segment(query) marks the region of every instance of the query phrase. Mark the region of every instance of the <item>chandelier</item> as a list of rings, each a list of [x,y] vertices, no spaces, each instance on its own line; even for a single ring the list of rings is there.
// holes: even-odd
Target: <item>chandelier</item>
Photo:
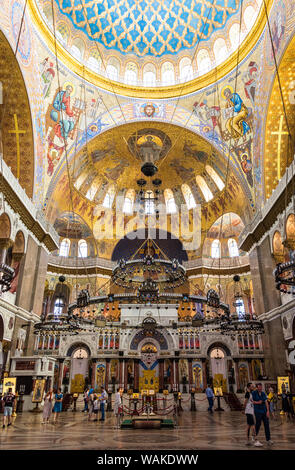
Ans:
[[[3,263],[0,263],[0,295],[5,292],[9,291],[10,290],[12,281],[14,277],[14,273],[15,273],[14,269],[7,265]]]
[[[255,315],[245,314],[241,317],[238,315],[230,315],[224,322],[223,319],[220,323],[220,330],[221,334],[228,335],[247,333],[256,333],[260,334],[264,333],[264,329],[263,322],[259,320]]]
[[[276,287],[280,292],[289,294],[293,293],[291,288],[295,286],[295,251],[291,251],[290,256],[290,261],[285,262],[277,264],[277,265],[274,271],[275,281]]]

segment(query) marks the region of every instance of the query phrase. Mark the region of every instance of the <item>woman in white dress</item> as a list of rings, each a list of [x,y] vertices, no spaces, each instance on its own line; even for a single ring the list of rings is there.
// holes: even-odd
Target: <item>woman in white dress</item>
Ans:
[[[50,389],[45,395],[44,399],[43,416],[43,420],[42,424],[44,424],[48,423],[52,412],[52,409],[53,389]]]
[[[114,410],[115,415],[117,419],[117,427],[120,428],[120,418],[122,411],[122,401],[121,397],[120,388],[117,388],[117,392],[115,393]]]

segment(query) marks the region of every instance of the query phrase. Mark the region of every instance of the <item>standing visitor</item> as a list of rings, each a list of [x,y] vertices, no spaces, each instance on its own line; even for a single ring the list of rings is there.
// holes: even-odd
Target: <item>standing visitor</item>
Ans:
[[[104,388],[105,387],[101,387],[100,404],[101,416],[100,421],[104,421],[105,419],[105,405],[107,397],[107,393]]]
[[[50,389],[45,395],[44,399],[43,414],[43,419],[42,424],[44,424],[48,423],[52,412],[52,407],[53,393],[53,389]]]
[[[12,388],[9,388],[8,392],[2,399],[4,402],[4,414],[3,423],[3,427],[4,429],[7,421],[7,424],[8,422],[7,427],[11,425],[11,418],[13,410],[14,400],[15,400],[15,396],[12,392]]]
[[[94,399],[93,404],[93,412],[95,416],[95,419],[92,421],[98,421],[98,417],[97,419],[99,408],[99,402],[97,394],[95,394],[94,393],[93,398],[94,396],[93,401]]]
[[[275,396],[274,391],[272,387],[270,387],[269,390],[269,392],[267,396],[269,407],[270,414],[274,420],[275,419],[276,419],[274,411],[274,404]]]
[[[214,394],[211,385],[208,385],[205,392],[207,397],[208,403],[209,404],[208,411],[209,412],[212,414],[213,412],[212,407],[213,409],[214,398]]]
[[[94,402],[95,400],[94,389],[91,388],[89,391],[88,396],[88,420],[90,421],[92,417],[92,415],[94,411]]]
[[[247,421],[247,438],[246,445],[251,445],[252,442],[255,446],[262,446],[262,444],[257,440],[255,440],[256,435],[255,430],[254,411],[254,407],[252,395],[252,391],[253,391],[255,387],[252,383],[248,383],[247,386],[245,395],[244,408]],[[252,441],[250,440],[250,436],[252,430]]]
[[[117,419],[117,428],[120,428],[120,418],[122,411],[122,403],[120,391],[120,388],[117,388],[117,391],[115,395],[114,408],[114,412]]]
[[[83,408],[82,412],[87,412],[88,410],[88,395],[89,391],[87,387],[84,391],[83,395],[84,405],[84,410]]]
[[[268,445],[272,445],[273,443],[271,440],[269,422],[269,407],[266,394],[262,389],[262,383],[257,383],[257,389],[252,392],[252,397],[254,405],[254,410],[256,422],[255,432],[256,430],[256,436],[258,436],[259,430],[262,422],[263,422],[265,431],[266,440]]]
[[[55,395],[55,402],[53,410],[54,415],[53,424],[56,424],[58,415],[62,410],[62,405],[63,395],[61,391],[61,388],[58,388],[57,392]]]
[[[291,409],[290,407],[288,394],[286,392],[284,387],[282,387],[282,396],[281,394],[282,400],[282,411],[286,414],[288,419],[290,420],[291,418]]]

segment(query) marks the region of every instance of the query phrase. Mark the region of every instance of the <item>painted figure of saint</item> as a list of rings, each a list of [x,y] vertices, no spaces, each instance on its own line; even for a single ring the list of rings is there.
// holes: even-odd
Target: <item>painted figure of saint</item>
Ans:
[[[50,116],[53,121],[57,123],[54,130],[56,135],[62,140],[68,138],[69,133],[74,127],[74,114],[71,108],[70,103],[70,98],[73,91],[73,86],[67,83],[65,90],[58,91],[55,97],[53,104],[53,108],[51,111]]]
[[[252,167],[252,162],[250,158],[247,153],[243,153],[241,157],[241,164],[243,171],[245,174],[247,178],[248,182],[251,187],[253,187]]]
[[[234,139],[238,139],[241,137],[245,137],[246,133],[250,130],[250,128],[246,121],[248,114],[248,108],[244,105],[243,101],[238,93],[234,93],[231,87],[226,87],[223,91],[223,96],[227,101],[226,109],[227,107],[234,111],[234,115],[227,120],[226,124],[226,128]]]

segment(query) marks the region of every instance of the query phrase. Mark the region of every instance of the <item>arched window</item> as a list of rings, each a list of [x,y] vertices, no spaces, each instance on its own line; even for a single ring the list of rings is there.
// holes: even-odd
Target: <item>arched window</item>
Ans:
[[[63,22],[62,22],[58,24],[56,30],[56,36],[62,43],[66,44],[68,40],[69,35],[69,31],[67,25]]]
[[[193,195],[190,188],[187,184],[183,184],[181,187],[183,195],[187,205],[187,208],[190,209],[196,207],[196,203]]]
[[[107,208],[111,208],[112,206],[115,195],[115,189],[112,185],[107,192],[104,199],[103,203],[103,207]]]
[[[87,257],[88,253],[88,247],[87,243],[84,239],[80,239],[78,243],[78,257],[85,258]]]
[[[212,241],[211,248],[211,257],[214,258],[220,258],[220,241],[216,239]]]
[[[77,45],[73,44],[71,47],[70,51],[73,56],[77,59],[80,60],[82,57],[82,53],[80,49],[79,49]]]
[[[219,64],[224,61],[227,57],[228,56],[228,52],[226,44],[224,39],[222,38],[218,38],[215,42],[213,48],[215,59],[216,63]]]
[[[211,166],[207,165],[205,167],[206,171],[213,180],[217,186],[220,191],[224,188],[225,185],[224,184],[222,180],[216,172]]]
[[[188,57],[184,57],[186,58],[181,59],[179,66],[180,72],[180,80],[183,82],[187,81],[192,80],[193,76],[193,70],[192,66],[191,61]]]
[[[101,61],[97,59],[97,58],[92,55],[88,58],[87,64],[90,69],[96,72],[99,72],[100,70]]]
[[[136,64],[132,63],[128,63],[126,68],[125,73],[124,80],[126,84],[137,84],[137,80],[138,70]]]
[[[240,320],[241,320],[245,318],[245,309],[244,302],[242,298],[237,298],[235,304],[236,308],[236,312]]]
[[[247,6],[244,12],[244,22],[247,29],[249,31],[252,27],[255,21],[256,17],[254,6],[250,5],[248,6]]]
[[[56,298],[54,305],[54,319],[57,320],[62,313],[64,305],[63,299],[61,298]]]
[[[236,49],[238,47],[239,43],[239,40],[241,43],[242,37],[242,31],[240,31],[240,25],[237,23],[236,23],[232,25],[229,31],[229,36],[232,48],[232,49]]]
[[[109,78],[113,80],[118,80],[119,74],[120,64],[118,60],[114,57],[111,57],[108,62],[106,69],[106,73],[108,77]]]
[[[146,200],[145,201],[145,214],[150,215],[154,214],[155,210],[154,201],[152,198],[154,198],[154,195],[152,191],[146,191],[145,196]]]
[[[78,191],[86,179],[87,175],[87,172],[80,174],[79,176],[76,181],[75,180],[74,186]]]
[[[235,239],[230,238],[228,241],[228,245],[229,255],[231,257],[237,257],[239,256],[239,252],[237,243]]]
[[[170,85],[174,85],[175,81],[175,76],[173,64],[170,62],[165,62],[162,66],[161,70],[161,74],[162,84],[165,86]]]
[[[59,256],[67,257],[69,256],[70,244],[70,240],[68,239],[63,239],[60,245],[59,252]]]
[[[206,49],[202,49],[198,52],[197,57],[197,65],[199,74],[202,74],[210,70],[211,66],[211,60],[208,52]]]
[[[202,176],[198,175],[196,177],[196,181],[201,190],[206,202],[210,201],[213,197],[213,195],[207,184]]]
[[[157,86],[156,85],[156,68],[153,63],[148,63],[144,66],[143,71],[143,85],[147,87]]]
[[[165,189],[164,194],[165,201],[166,207],[166,212],[169,214],[175,213],[177,212],[177,208],[172,190],[170,189]]]
[[[96,193],[98,189],[98,185],[97,183],[93,183],[89,188],[85,196],[85,197],[91,201],[93,200]]]
[[[133,212],[133,208],[135,193],[133,189],[127,191],[124,199],[123,210],[124,213],[127,214],[132,214]]]
[[[116,67],[114,65],[108,64],[106,68],[106,71],[109,78],[113,80],[117,80],[118,78],[118,71]]]

